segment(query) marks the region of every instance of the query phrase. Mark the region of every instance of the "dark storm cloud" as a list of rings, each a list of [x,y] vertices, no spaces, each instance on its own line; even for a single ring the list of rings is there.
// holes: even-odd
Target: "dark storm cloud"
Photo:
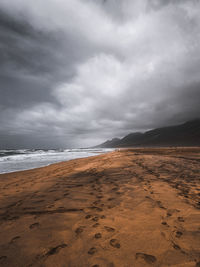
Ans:
[[[1,99],[0,104],[4,106],[19,106],[21,107],[29,105],[35,102],[41,102],[45,100],[52,100],[49,94],[49,90],[50,82],[43,77],[53,71],[52,62],[54,58],[52,56],[48,51],[51,47],[52,40],[44,33],[35,31],[32,26],[28,24],[28,22],[10,16],[1,10],[0,15],[0,38],[1,42],[0,51],[0,66],[1,70],[0,77],[1,86],[0,87]],[[36,80],[35,76],[39,76]]]
[[[193,0],[123,0],[75,0],[61,1],[49,0],[47,5],[42,1],[2,0],[0,4],[0,98],[0,147],[49,147],[72,146],[85,146],[98,143],[105,139],[117,136],[122,136],[132,131],[145,130],[169,124],[179,123],[199,116],[200,79],[199,75],[200,63],[200,16],[198,11],[200,7],[199,1]]]
[[[36,102],[50,101],[51,102],[56,100],[51,95],[51,89],[58,83],[72,76],[73,72],[73,66],[77,60],[79,63],[85,56],[84,41],[82,48],[73,37],[69,35],[63,37],[62,31],[58,31],[46,32],[40,29],[36,29],[28,22],[24,16],[18,16],[14,17],[1,10],[0,12],[0,38],[1,42],[0,51],[0,67],[1,71],[0,75],[1,81],[0,92],[3,97],[1,103],[3,105],[26,106]]]

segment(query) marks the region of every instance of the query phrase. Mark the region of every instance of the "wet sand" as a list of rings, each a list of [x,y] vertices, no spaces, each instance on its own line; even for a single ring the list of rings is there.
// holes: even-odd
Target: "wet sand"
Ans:
[[[155,266],[200,266],[200,148],[165,148],[161,149],[125,149],[98,156],[70,161],[32,170],[0,175],[0,266],[27,266],[91,267],[106,266],[110,267]]]

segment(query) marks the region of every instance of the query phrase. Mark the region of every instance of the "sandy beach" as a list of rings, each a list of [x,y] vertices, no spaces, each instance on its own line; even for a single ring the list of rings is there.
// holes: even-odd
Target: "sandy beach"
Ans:
[[[64,162],[37,169],[0,175],[0,266],[13,267],[43,266],[54,267],[94,267],[171,266],[200,266],[200,148],[182,148],[144,149],[125,149],[98,156]]]

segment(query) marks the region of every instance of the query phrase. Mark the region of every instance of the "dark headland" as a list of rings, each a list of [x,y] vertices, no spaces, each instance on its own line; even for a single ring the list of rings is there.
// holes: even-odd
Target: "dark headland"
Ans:
[[[200,119],[196,119],[184,123],[179,125],[157,128],[143,133],[139,132],[131,133],[126,136],[122,138],[114,138],[103,143],[95,147],[109,148],[118,147],[154,147],[165,146],[163,147],[172,146],[200,146]]]

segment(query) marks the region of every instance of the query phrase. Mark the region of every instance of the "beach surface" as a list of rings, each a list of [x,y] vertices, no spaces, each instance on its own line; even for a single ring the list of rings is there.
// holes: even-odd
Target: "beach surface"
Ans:
[[[43,266],[54,267],[92,267],[173,266],[183,266],[200,267],[200,148],[141,148],[139,149],[124,149],[97,156],[54,164],[46,167],[31,170],[0,175],[0,266],[13,267]]]

